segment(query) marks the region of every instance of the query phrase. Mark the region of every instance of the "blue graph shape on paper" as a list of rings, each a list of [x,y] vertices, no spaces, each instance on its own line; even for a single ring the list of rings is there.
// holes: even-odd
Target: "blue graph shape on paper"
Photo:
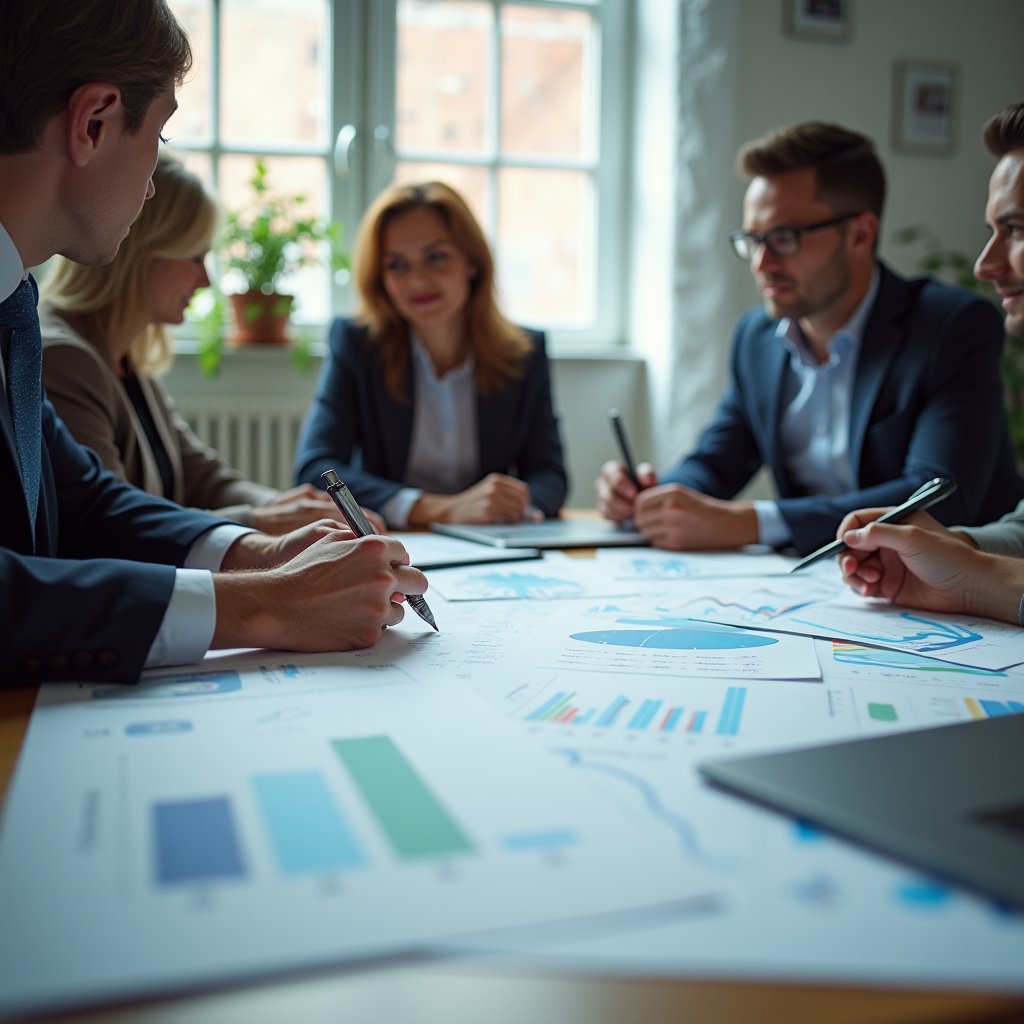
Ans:
[[[120,700],[155,699],[204,696],[238,691],[243,687],[238,672],[233,670],[215,670],[211,671],[153,677],[133,686],[118,686],[93,692],[93,699]]]
[[[881,643],[909,643],[922,644],[918,648],[921,652],[950,650],[983,639],[983,634],[956,623],[944,623],[930,620],[908,612],[886,615],[888,620],[904,620],[910,623],[918,623],[922,628],[912,626],[903,630],[905,636],[879,636],[874,634],[860,633],[845,629],[839,630],[843,634],[867,641]],[[794,619],[794,621],[820,629],[835,629],[836,627],[801,619]]]
[[[701,573],[700,567],[685,559],[671,559],[657,560],[641,558],[635,558],[630,561],[630,571],[638,575],[649,575],[657,577],[678,577],[689,578]]]
[[[851,649],[838,648],[833,644],[833,657],[836,662],[875,668],[886,668],[900,670],[919,670],[927,672],[940,672],[988,677],[1006,678],[1008,674],[1002,671],[949,664],[908,652],[862,647]]]
[[[700,618],[713,617],[718,613],[732,610],[740,614],[752,624],[769,621],[782,616],[786,616],[835,597],[838,591],[821,587],[812,587],[795,598],[791,595],[779,594],[768,589],[752,592],[742,601],[731,601],[723,600],[714,595],[702,595],[689,602],[688,607],[692,608],[700,602],[704,602]]]
[[[680,629],[663,629],[646,630],[628,629],[592,631],[572,634],[571,639],[593,644],[612,646],[667,650],[734,650],[755,648],[773,645],[779,642],[777,638],[742,632],[728,632],[696,628]]]
[[[157,803],[152,806],[157,881],[162,885],[197,884],[216,880],[241,879],[246,872],[235,828],[229,798],[217,797],[208,799]]]
[[[546,578],[534,574],[492,572],[471,576],[467,582],[474,584],[482,583],[500,592],[512,592],[516,597],[525,598],[547,596],[569,596],[582,593],[584,587],[579,582],[557,578]]]

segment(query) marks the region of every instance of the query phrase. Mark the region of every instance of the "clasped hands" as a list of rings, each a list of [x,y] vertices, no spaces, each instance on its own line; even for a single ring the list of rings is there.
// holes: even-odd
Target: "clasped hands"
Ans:
[[[652,465],[643,462],[637,469],[637,478],[641,486],[640,490],[631,482],[621,462],[606,462],[595,484],[599,509],[606,518],[619,523],[629,520],[656,547],[672,550],[702,550],[735,548],[759,542],[759,528],[753,503],[728,501],[712,498],[679,484],[658,484]]]

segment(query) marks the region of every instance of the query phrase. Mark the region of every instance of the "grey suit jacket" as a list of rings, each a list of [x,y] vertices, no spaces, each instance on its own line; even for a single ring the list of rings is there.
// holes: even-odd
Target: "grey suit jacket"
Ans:
[[[152,494],[163,496],[163,487],[153,450],[128,395],[106,355],[74,329],[46,303],[39,308],[43,346],[43,383],[56,411],[77,441],[97,453],[105,467],[120,479]],[[139,375],[139,382],[172,466],[174,481],[173,501],[187,507],[208,510],[225,519],[252,527],[252,507],[272,502],[279,491],[247,480],[216,452],[203,444],[179,414],[161,381]]]

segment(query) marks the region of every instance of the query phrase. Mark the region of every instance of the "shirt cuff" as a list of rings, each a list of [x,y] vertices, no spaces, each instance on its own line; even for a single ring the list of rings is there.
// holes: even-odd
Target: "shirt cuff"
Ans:
[[[753,504],[758,523],[759,533],[759,543],[775,547],[779,547],[789,543],[792,539],[791,531],[776,502],[765,500],[755,500]]]
[[[176,570],[174,587],[159,630],[152,644],[144,666],[146,668],[193,663],[202,659],[208,651],[213,639],[216,622],[216,606],[214,586],[211,571],[186,568]]]
[[[232,544],[240,537],[257,531],[251,528],[233,524],[226,524],[211,528],[194,541],[184,561],[184,569],[204,569],[214,572],[219,571],[224,556]]]
[[[405,487],[401,489],[385,502],[381,506],[379,510],[390,528],[402,530],[407,527],[409,514],[413,506],[424,493],[422,489]]]

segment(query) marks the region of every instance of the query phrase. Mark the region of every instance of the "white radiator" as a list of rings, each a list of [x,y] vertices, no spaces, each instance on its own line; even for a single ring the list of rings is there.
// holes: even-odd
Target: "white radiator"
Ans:
[[[216,450],[232,465],[254,481],[282,489],[293,486],[293,462],[298,439],[309,401],[301,398],[283,401],[265,395],[239,396],[212,396],[206,401],[197,401],[195,396],[185,397],[180,395],[175,398],[178,410],[202,441]]]

